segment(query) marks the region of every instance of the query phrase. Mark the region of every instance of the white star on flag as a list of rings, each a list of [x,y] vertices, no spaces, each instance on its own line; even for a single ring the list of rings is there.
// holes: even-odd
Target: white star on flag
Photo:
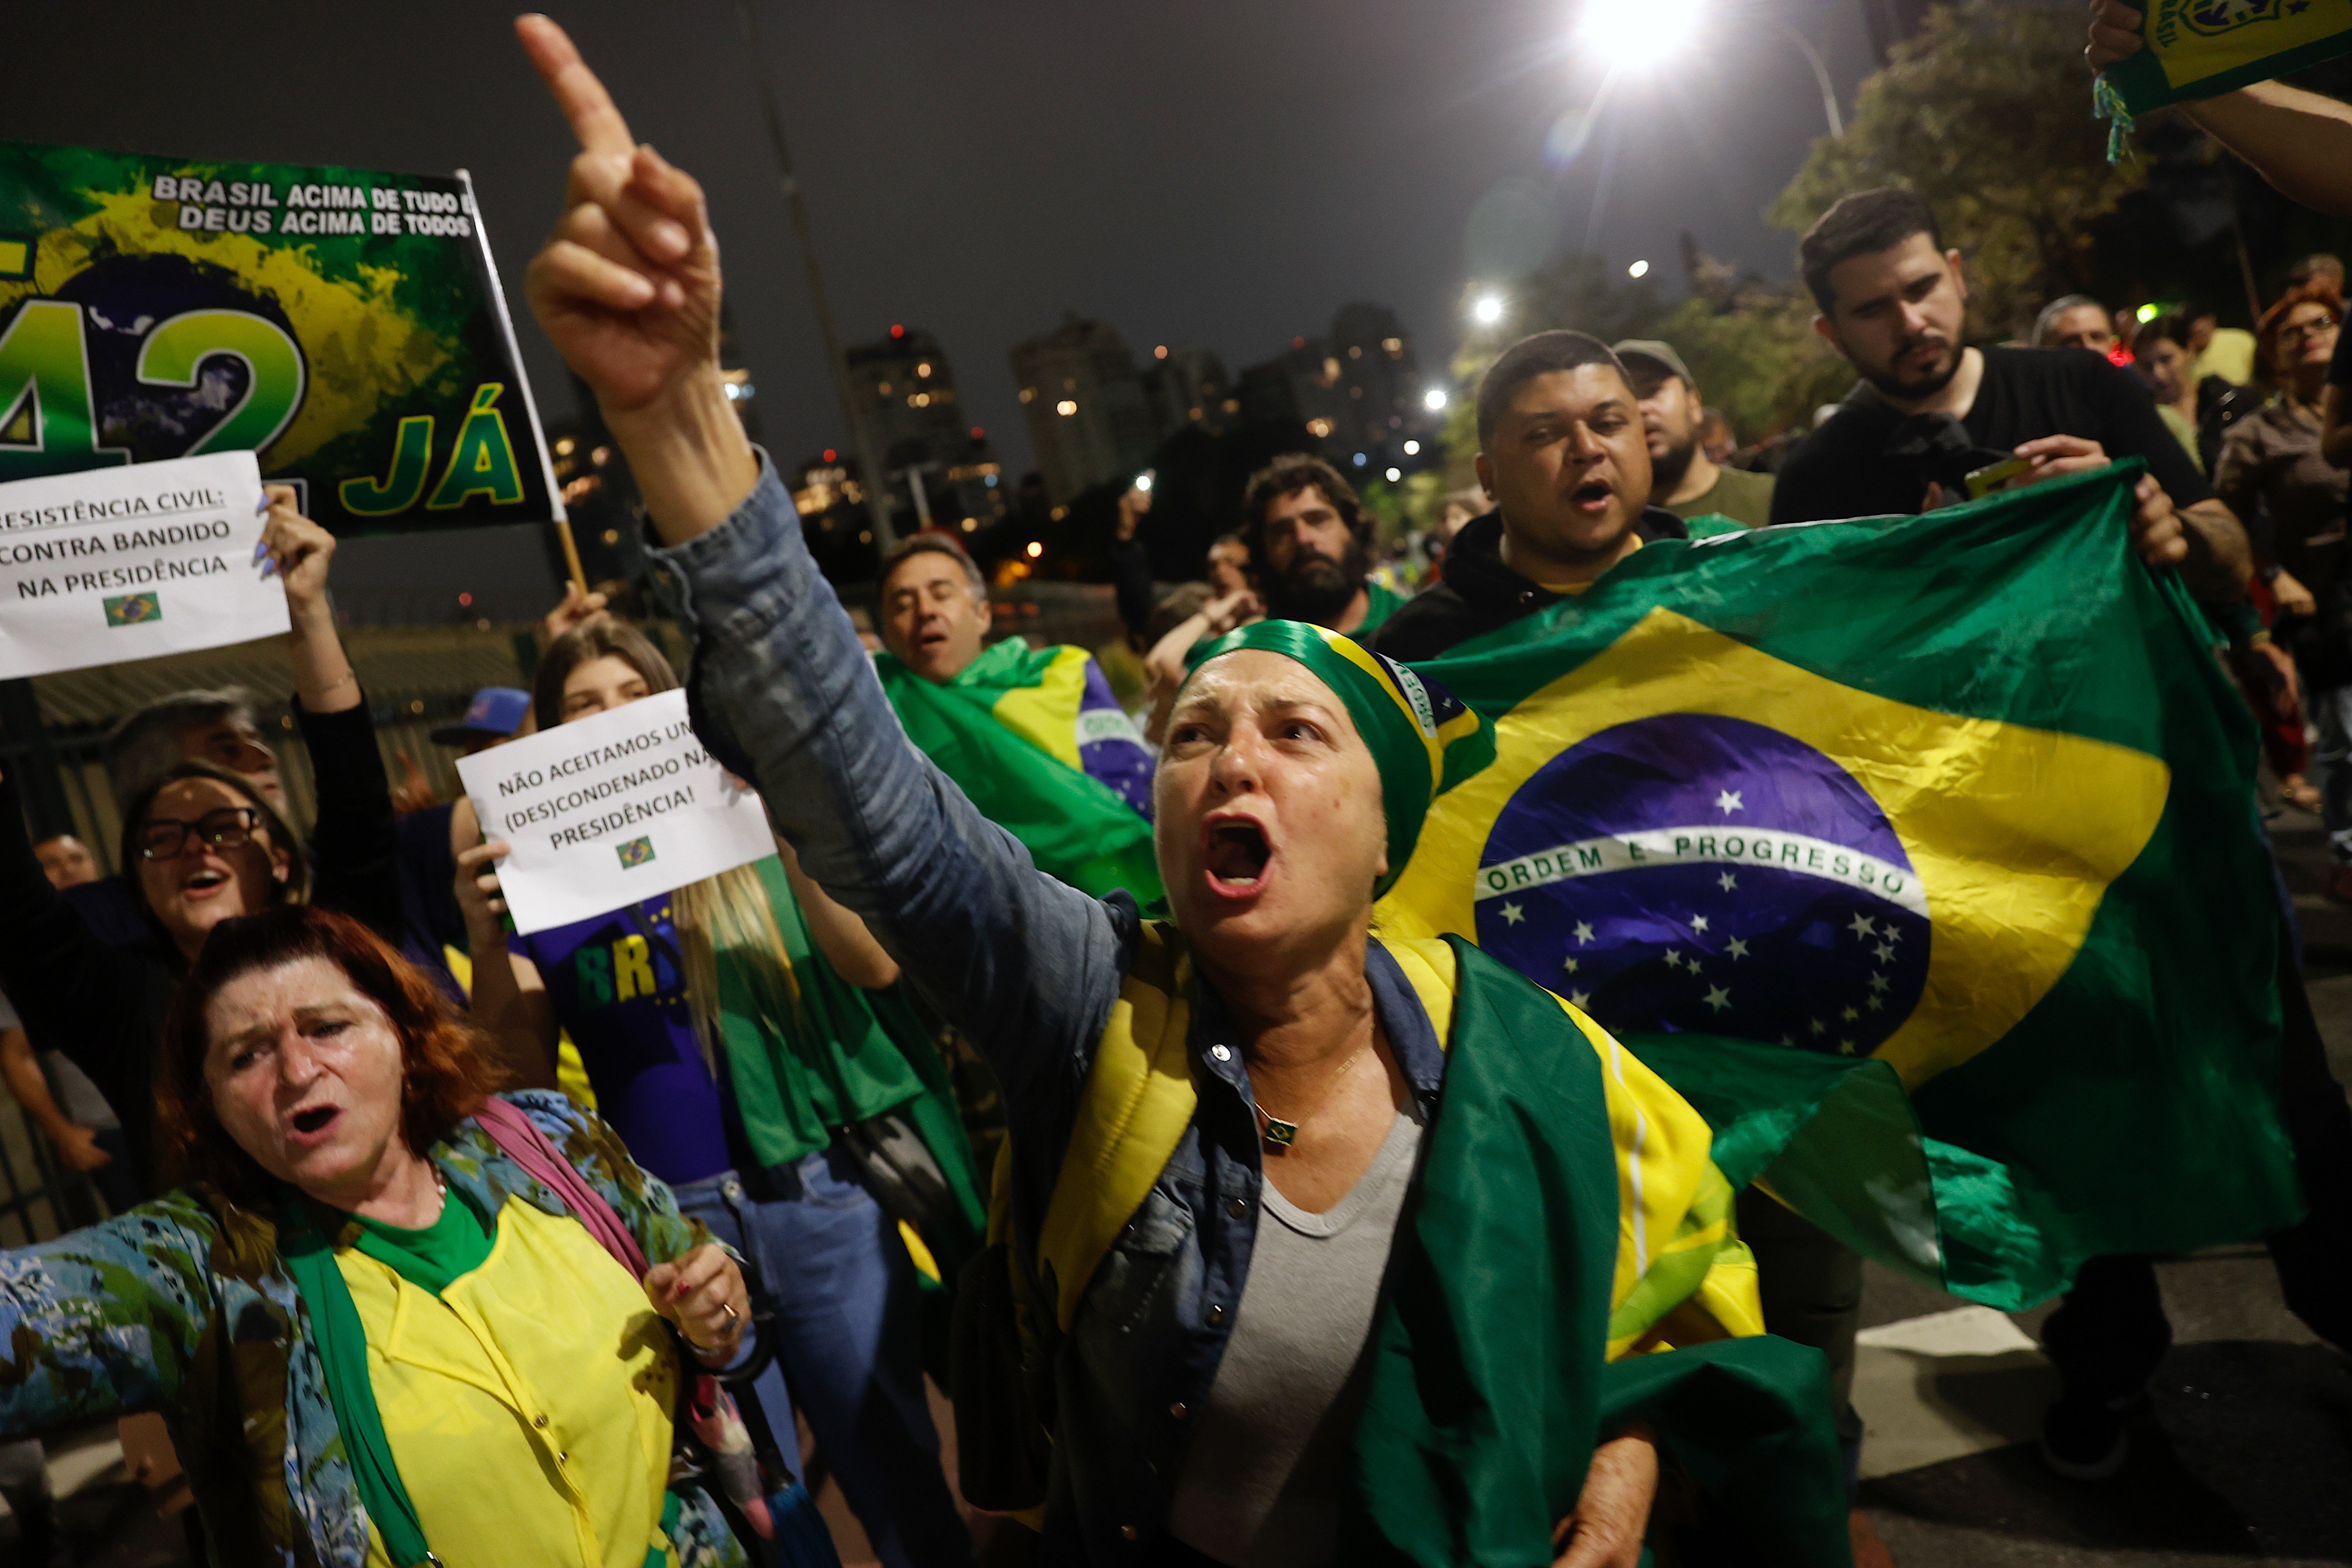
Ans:
[[[1868,916],[1857,914],[1848,927],[1852,932],[1859,937],[1867,938],[1876,934],[1876,929],[1874,921]]]
[[[1691,918],[1690,923],[1694,931],[1699,932],[1706,932],[1709,928],[1709,922],[1707,917],[1703,914],[1694,914]]]
[[[1883,942],[1875,950],[1875,955],[1877,962],[1883,963],[1890,962],[1894,954],[1892,947]]]
[[[1748,945],[1743,939],[1732,938],[1728,945],[1728,956],[1735,960],[1748,956]]]
[[[1704,999],[1706,1005],[1718,1013],[1729,1005],[1728,990],[1719,985],[1709,989]]]
[[[1887,988],[1889,982],[1884,973],[1873,975],[1870,979],[1869,984],[1874,992],[1883,992]]]
[[[1579,943],[1590,943],[1593,939],[1593,927],[1588,922],[1579,921],[1573,929],[1573,935]]]
[[[1841,1039],[1839,1047],[1842,1055],[1851,1056],[1854,1054],[1854,1046],[1853,1041],[1849,1039]]]
[[[1826,1034],[1826,1024],[1822,1020],[1817,1018],[1811,1021],[1810,1026],[1811,1033],[1817,1037]]]
[[[1501,906],[1501,912],[1507,922],[1514,926],[1524,921],[1524,912],[1522,907],[1514,902],[1507,901]]]
[[[1579,962],[1573,955],[1564,959],[1564,969],[1570,973],[1578,973]]]
[[[1572,990],[1569,999],[1573,1005],[1582,1008],[1589,1004],[1591,994],[1583,990]]]
[[[1716,805],[1719,810],[1727,815],[1732,812],[1744,810],[1742,793],[1726,790],[1719,793]]]
[[[1679,968],[1683,963],[1677,951],[1670,948],[1664,954],[1664,960],[1670,968]]]
[[[1883,1009],[1883,1001],[1879,996],[1874,995],[1866,999],[1866,1005],[1869,1010],[1874,1012]]]
[[[1737,879],[1733,874],[1727,872],[1720,875],[1717,879],[1719,888],[1726,891],[1735,890],[1737,887]]]
[[[1857,1021],[1859,1015],[1855,1008],[1849,1006],[1843,1010],[1843,1017],[1844,1021],[1849,1023]]]
[[[1902,933],[1898,929],[1890,924],[1883,933],[1885,940],[1890,943],[1898,941]]]

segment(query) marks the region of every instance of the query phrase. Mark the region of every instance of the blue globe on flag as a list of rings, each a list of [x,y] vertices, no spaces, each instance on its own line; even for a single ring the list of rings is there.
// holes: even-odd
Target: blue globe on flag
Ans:
[[[1885,1040],[1918,1003],[1927,971],[1931,919],[1920,882],[1884,811],[1853,777],[1823,752],[1765,725],[1714,715],[1674,712],[1613,725],[1562,752],[1529,777],[1494,820],[1476,879],[1475,922],[1479,945],[1568,998],[1612,1030],[1719,1033],[1846,1055],[1866,1055]]]

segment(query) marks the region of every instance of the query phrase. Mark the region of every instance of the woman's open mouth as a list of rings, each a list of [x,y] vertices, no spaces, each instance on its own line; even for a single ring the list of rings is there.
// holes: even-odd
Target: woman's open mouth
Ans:
[[[196,899],[207,898],[229,883],[230,879],[226,872],[206,867],[184,879],[181,887],[184,895]]]
[[[314,1144],[321,1140],[341,1116],[340,1108],[330,1105],[310,1107],[295,1113],[291,1120],[294,1142],[299,1144]]]
[[[1263,886],[1271,857],[1271,846],[1262,826],[1246,818],[1231,817],[1203,825],[1203,862],[1209,889],[1226,897],[1247,897]]]

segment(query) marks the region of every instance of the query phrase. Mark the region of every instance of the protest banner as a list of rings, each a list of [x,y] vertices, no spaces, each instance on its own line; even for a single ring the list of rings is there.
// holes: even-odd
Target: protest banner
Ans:
[[[289,629],[283,585],[254,559],[265,521],[262,483],[251,451],[231,451],[192,458],[0,484],[0,679],[12,679],[238,643]]]
[[[0,482],[231,450],[255,451],[263,476],[298,486],[305,513],[340,535],[562,519],[561,503],[468,177],[396,174],[345,168],[212,163],[103,151],[0,142]]]
[[[2097,97],[2102,111],[2128,119],[2173,103],[2201,100],[2307,68],[2352,50],[2352,6],[2336,0],[2134,0],[2143,16],[2140,30],[2147,47],[2108,68],[2098,79]]]
[[[685,691],[675,689],[493,748],[456,764],[488,840],[505,839],[513,850],[497,868],[516,931],[526,934],[608,911],[764,858],[776,852],[764,811],[755,795],[733,787],[691,731]]]

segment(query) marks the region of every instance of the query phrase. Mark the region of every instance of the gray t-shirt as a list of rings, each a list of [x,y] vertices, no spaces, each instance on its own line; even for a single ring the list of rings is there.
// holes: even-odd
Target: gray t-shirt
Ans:
[[[1168,1526],[1178,1540],[1234,1568],[1314,1568],[1331,1562],[1353,1428],[1364,1397],[1364,1349],[1423,1128],[1411,1115],[1401,1112],[1368,1170],[1338,1205],[1319,1215],[1298,1210],[1267,1183],[1249,1271],[1232,1331],[1176,1487]]]

